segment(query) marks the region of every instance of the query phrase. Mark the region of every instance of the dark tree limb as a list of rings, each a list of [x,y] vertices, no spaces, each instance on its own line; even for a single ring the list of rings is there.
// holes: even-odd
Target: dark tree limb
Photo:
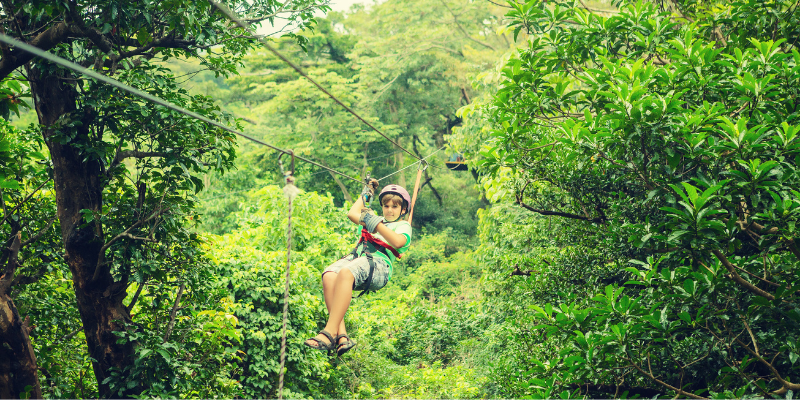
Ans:
[[[16,232],[9,247],[2,252],[7,253],[7,261],[3,275],[0,276],[0,295],[7,295],[13,280],[14,273],[18,265],[18,256],[21,245],[21,232]]]
[[[757,287],[744,279],[736,272],[736,268],[727,258],[723,253],[718,250],[712,250],[712,252],[726,268],[729,272],[728,276],[733,280],[738,283],[749,291],[753,293],[771,300],[776,299],[773,295]]]
[[[600,224],[604,224],[607,222],[605,218],[601,217],[597,217],[593,218],[574,214],[555,211],[551,211],[538,209],[530,206],[521,201],[518,197],[517,204],[530,211],[537,213],[541,215],[550,216],[557,216],[565,218],[585,221]]]
[[[128,312],[129,313],[130,313],[138,300],[139,297],[145,285],[144,280],[140,283],[138,288],[131,301],[127,307],[126,308]]]
[[[518,264],[514,264],[514,269],[511,273],[510,276],[530,276],[532,271],[528,270],[529,271],[523,271],[520,269]]]
[[[793,238],[787,240],[787,246],[799,261],[800,259],[800,250],[797,245],[794,239]]]
[[[54,25],[41,33],[29,42],[30,45],[37,47],[43,50],[49,50],[67,39],[71,31],[67,23],[62,21]],[[16,69],[22,66],[34,58],[32,54],[24,51],[15,49],[7,52],[0,60],[0,80],[4,79]]]
[[[632,367],[651,380],[666,388],[675,392],[680,396],[684,396],[695,399],[708,399],[694,394],[673,386],[665,382],[658,379],[651,373],[645,371],[629,358],[628,359]]]
[[[182,283],[179,289],[173,306],[170,315],[170,320],[167,327],[162,343],[166,343],[171,333],[174,326],[175,320],[180,302],[185,288],[185,283]]]

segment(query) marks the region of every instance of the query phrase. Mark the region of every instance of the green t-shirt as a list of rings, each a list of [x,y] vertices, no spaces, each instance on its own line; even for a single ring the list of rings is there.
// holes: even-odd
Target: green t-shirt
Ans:
[[[411,241],[412,229],[411,225],[406,221],[403,220],[389,223],[384,219],[381,221],[390,229],[396,233],[406,236],[406,242],[404,246],[396,250],[401,254],[407,251],[410,246]],[[388,256],[382,252],[375,252],[372,256],[381,258],[386,261],[389,268],[389,279],[391,279],[392,273],[392,265],[396,258],[392,252],[388,250]],[[383,236],[376,232],[372,236],[383,241],[389,243]],[[363,255],[363,248],[364,244],[362,242],[357,249],[357,254]],[[358,228],[359,236],[361,231],[361,227]]]

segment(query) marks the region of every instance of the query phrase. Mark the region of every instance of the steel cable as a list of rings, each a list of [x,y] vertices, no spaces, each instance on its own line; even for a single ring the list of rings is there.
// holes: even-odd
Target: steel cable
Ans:
[[[240,27],[244,29],[277,57],[286,63],[302,76],[304,77],[334,101],[359,120],[383,137],[408,154],[421,161],[421,158],[403,147],[378,129],[359,115],[353,110],[342,102],[313,79],[306,74],[302,69],[279,52],[263,38],[258,37],[257,33],[252,29],[249,23],[240,19],[226,5],[210,0],[208,1],[217,8]]]
[[[285,154],[291,154],[288,150],[282,149],[248,135],[240,131],[206,117],[160,98],[152,95],[116,80],[62,58],[33,46],[10,37],[0,32],[0,41],[12,46],[28,52],[36,56],[67,68],[91,78],[115,87],[136,96],[196,119],[234,134],[251,141]],[[295,155],[295,158],[327,170],[331,172],[360,183],[363,182],[359,179],[355,178],[303,157]]]

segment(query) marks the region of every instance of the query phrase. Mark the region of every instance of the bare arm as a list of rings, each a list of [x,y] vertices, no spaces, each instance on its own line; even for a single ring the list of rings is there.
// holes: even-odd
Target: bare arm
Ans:
[[[376,230],[379,234],[384,237],[389,244],[396,249],[398,249],[402,247],[406,244],[407,240],[406,236],[400,234],[393,231],[384,224],[380,223],[377,227]]]
[[[356,224],[363,225],[360,220],[361,215],[362,211],[369,208],[364,204],[363,193],[362,191],[362,195],[359,195],[357,200],[353,204],[347,215],[352,222]],[[378,184],[378,181],[372,178],[369,183],[372,187],[370,196],[374,196],[374,192],[377,188]]]
[[[363,200],[363,196],[359,195],[357,199],[353,204],[347,215],[348,217],[353,223],[361,225],[360,220],[361,212],[368,208],[364,204]]]

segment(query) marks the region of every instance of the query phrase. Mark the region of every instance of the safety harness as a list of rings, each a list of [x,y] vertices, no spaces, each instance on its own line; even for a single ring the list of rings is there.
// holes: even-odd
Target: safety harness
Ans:
[[[402,258],[401,254],[393,247],[385,242],[375,237],[370,233],[366,229],[362,228],[361,237],[352,251],[348,255],[352,254],[354,259],[359,257],[358,250],[359,247],[363,242],[364,246],[363,248],[364,254],[367,258],[369,266],[369,272],[366,280],[364,284],[365,288],[356,298],[360,297],[370,291],[371,284],[374,272],[375,266],[373,257],[373,253],[380,252],[387,256],[390,251],[396,258]]]

